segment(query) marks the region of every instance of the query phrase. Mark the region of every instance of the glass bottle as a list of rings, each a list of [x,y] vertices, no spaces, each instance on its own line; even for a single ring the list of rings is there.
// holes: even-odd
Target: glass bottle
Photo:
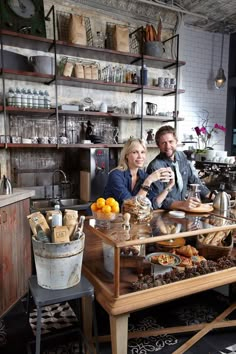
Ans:
[[[46,89],[44,92],[44,108],[46,109],[50,109],[51,107],[50,97],[48,92]]]
[[[33,98],[32,96],[33,102],[33,108],[38,108],[39,107],[38,102],[39,101],[38,98],[38,92],[35,88],[33,91]]]
[[[27,96],[26,89],[23,88],[21,91],[21,106],[25,108],[27,107]]]
[[[14,90],[13,88],[9,88],[9,90],[7,96],[7,105],[9,106],[13,106],[14,104]]]
[[[44,108],[44,94],[42,90],[39,90],[38,99],[38,108]]]
[[[95,36],[94,43],[95,47],[100,48],[104,48],[105,44],[105,39],[102,32],[98,31],[96,33],[96,38]]]
[[[27,106],[28,108],[32,108],[33,106],[33,94],[31,89],[28,89],[27,92]]]
[[[19,88],[16,88],[15,95],[15,106],[20,108],[21,106],[21,92]]]

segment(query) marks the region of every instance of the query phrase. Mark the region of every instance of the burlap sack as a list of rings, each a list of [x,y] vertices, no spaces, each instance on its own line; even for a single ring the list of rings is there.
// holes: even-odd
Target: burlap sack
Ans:
[[[86,30],[85,24],[84,17],[79,15],[75,15],[71,14],[70,16],[68,32],[68,41],[74,44],[85,45],[87,45],[87,41]]]
[[[119,51],[125,52],[129,52],[129,32],[128,27],[127,27],[116,25],[115,27],[113,36],[114,50]]]

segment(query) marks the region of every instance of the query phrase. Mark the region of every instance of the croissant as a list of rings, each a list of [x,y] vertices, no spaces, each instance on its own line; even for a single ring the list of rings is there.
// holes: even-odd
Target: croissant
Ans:
[[[176,250],[177,253],[186,257],[191,257],[195,255],[198,255],[198,250],[194,247],[190,245],[186,245],[181,247]]]

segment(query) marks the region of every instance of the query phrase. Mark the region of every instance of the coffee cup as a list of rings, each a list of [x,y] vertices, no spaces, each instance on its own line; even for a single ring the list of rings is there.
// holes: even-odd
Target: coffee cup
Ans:
[[[164,171],[164,168],[161,172],[161,177],[160,181],[165,183],[169,183],[172,178],[173,178],[172,176],[172,172],[171,168],[166,168]]]

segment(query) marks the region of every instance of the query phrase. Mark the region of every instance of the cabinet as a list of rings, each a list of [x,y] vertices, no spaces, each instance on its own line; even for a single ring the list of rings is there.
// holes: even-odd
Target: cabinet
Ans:
[[[1,70],[1,74],[3,81],[3,104],[0,109],[4,114],[6,127],[7,115],[21,114],[27,116],[34,115],[43,116],[55,116],[56,122],[57,136],[59,131],[58,122],[59,117],[71,115],[95,119],[99,118],[118,119],[135,119],[140,120],[142,136],[142,126],[144,119],[165,122],[183,120],[180,118],[174,118],[171,116],[143,116],[143,112],[139,115],[120,114],[95,112],[85,112],[79,111],[73,112],[58,110],[58,96],[57,92],[58,86],[62,86],[100,90],[125,92],[130,93],[135,92],[140,93],[142,102],[145,94],[162,96],[175,95],[175,113],[177,108],[177,95],[185,91],[176,87],[176,89],[167,89],[154,86],[143,86],[139,84],[116,83],[106,82],[95,80],[79,79],[72,77],[59,76],[57,72],[55,76],[31,72],[22,72],[10,69],[4,69],[4,66]],[[77,45],[58,40],[55,40],[1,30],[1,51],[7,45],[36,50],[40,50],[46,53],[54,52],[56,64],[58,55],[67,55],[88,59],[101,60],[123,64],[129,64],[141,66],[145,63],[147,67],[171,70],[176,70],[176,78],[178,78],[179,67],[185,64],[183,61],[179,61],[178,54],[176,60],[153,57],[137,54],[118,52],[111,50]],[[35,82],[47,85],[55,85],[55,108],[50,110],[44,109],[35,110],[28,108],[20,108],[6,106],[6,96],[4,83],[5,79]],[[10,148],[21,147],[39,148],[45,146],[34,144],[12,144],[6,143],[0,145],[0,147]],[[70,144],[66,146],[58,143],[57,145],[46,144],[48,148],[71,147],[76,147],[83,148],[84,144]],[[119,147],[119,144],[111,144],[112,147]],[[177,36],[177,44],[180,38]]]
[[[0,295],[0,317],[4,315],[14,304],[27,293],[28,287],[28,280],[31,274],[32,265],[31,262],[31,236],[27,218],[29,211],[30,203],[29,198],[0,208]]]

